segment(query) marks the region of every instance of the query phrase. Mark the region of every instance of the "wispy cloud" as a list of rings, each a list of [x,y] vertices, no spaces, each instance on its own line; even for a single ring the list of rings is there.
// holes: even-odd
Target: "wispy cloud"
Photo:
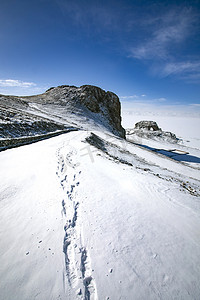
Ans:
[[[190,9],[183,8],[180,10],[177,8],[161,16],[151,20],[151,19],[143,21],[143,25],[146,29],[146,33],[147,37],[135,47],[130,48],[130,57],[149,63],[151,70],[153,73],[162,77],[173,76],[196,83],[200,78],[200,60],[190,54],[184,55],[184,48],[191,40],[191,39],[197,32],[198,17],[196,13]]]
[[[63,0],[55,0],[59,6],[66,20],[71,20],[72,27],[78,28],[79,37],[82,38],[86,33],[86,37],[95,36],[95,40],[99,43],[107,43],[111,42],[111,47],[115,47],[115,51],[124,55],[124,48],[129,58],[140,60],[146,65],[150,67],[150,73],[160,77],[174,76],[184,80],[195,82],[198,80],[198,70],[194,68],[199,58],[193,58],[191,51],[188,55],[188,45],[192,41],[192,37],[198,34],[197,29],[199,25],[199,18],[198,11],[194,9],[191,5],[186,6],[182,5],[178,6],[171,4],[166,7],[162,4],[148,5],[142,11],[140,6],[134,5],[132,6],[122,1],[107,1],[104,5],[99,1],[90,0],[86,1],[76,0],[72,2]],[[186,57],[184,57],[184,49],[187,53]]]
[[[162,76],[167,77],[165,76],[176,75],[181,78],[188,81],[189,82],[194,82],[199,83],[200,81],[200,61],[187,61],[185,62],[172,62],[166,63],[163,67],[162,72]]]
[[[0,92],[1,94],[10,95],[22,96],[38,94],[45,92],[49,86],[38,86],[36,83],[32,82],[24,81],[13,79],[0,79]]]
[[[32,82],[26,82],[18,80],[8,79],[0,79],[0,87],[17,87],[26,88],[36,86],[36,84]]]
[[[185,72],[185,73],[198,72],[200,73],[200,61],[194,62],[192,62],[188,61],[190,62],[185,62],[167,63],[164,68],[163,70],[163,74],[166,76],[170,75],[171,74],[177,74]]]
[[[190,33],[192,26],[194,18],[190,10],[186,10],[178,11],[174,10],[158,18],[152,20],[152,22],[146,20],[143,25],[148,27],[146,29],[146,35],[148,32],[148,37],[141,43],[136,47],[132,47],[130,50],[132,57],[139,59],[160,59],[165,60],[171,57],[173,50],[175,46],[180,44],[185,41]]]

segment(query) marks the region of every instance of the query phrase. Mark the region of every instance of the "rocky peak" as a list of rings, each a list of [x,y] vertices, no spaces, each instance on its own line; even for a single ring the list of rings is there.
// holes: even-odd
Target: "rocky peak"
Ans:
[[[46,99],[48,102],[52,100],[53,104],[70,105],[80,110],[85,108],[92,112],[94,118],[99,116],[99,117],[103,116],[105,120],[112,129],[113,132],[124,138],[125,136],[125,131],[121,125],[121,107],[119,99],[117,95],[112,92],[108,91],[107,92],[100,88],[95,86],[88,85],[84,85],[80,87],[70,86],[66,85],[62,85],[55,88],[51,88],[46,91]]]
[[[64,130],[70,126],[74,126],[78,129],[92,130],[96,128],[103,127],[115,134],[121,137],[125,138],[125,131],[121,125],[121,110],[119,98],[114,93],[105,91],[98,87],[89,85],[84,85],[80,87],[65,85],[49,88],[45,93],[38,95],[21,97],[13,96],[6,96],[0,95],[0,109],[1,115],[0,120],[1,124],[0,133],[0,137],[16,137],[27,136],[46,133],[58,130]]]

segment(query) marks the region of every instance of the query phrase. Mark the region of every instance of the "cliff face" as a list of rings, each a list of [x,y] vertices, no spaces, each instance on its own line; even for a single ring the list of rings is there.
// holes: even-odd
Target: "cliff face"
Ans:
[[[7,96],[0,95],[0,109],[1,113],[0,120],[0,138],[9,138],[27,136],[32,136],[38,134],[44,134],[58,130],[64,130],[66,127],[73,126],[79,129],[83,129],[90,130],[91,126],[96,127],[102,126],[120,137],[125,137],[125,131],[121,125],[121,110],[119,98],[114,93],[105,91],[98,87],[87,85],[79,87],[65,85],[49,89],[44,93],[40,95],[30,96],[25,97]]]
[[[123,134],[123,129],[121,125],[121,107],[119,99],[117,95],[111,92],[106,92],[103,90],[99,88],[92,86],[83,86],[81,87],[82,93],[82,100],[84,105],[90,110],[95,113],[100,113],[106,117],[113,126],[115,128],[120,132],[120,130]]]

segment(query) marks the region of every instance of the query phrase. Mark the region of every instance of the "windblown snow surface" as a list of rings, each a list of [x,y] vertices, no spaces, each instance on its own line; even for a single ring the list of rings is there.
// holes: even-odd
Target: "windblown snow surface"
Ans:
[[[188,131],[185,137],[178,132],[185,125],[185,120],[168,117],[170,128],[163,127],[165,119],[153,117],[159,126],[178,135],[182,140],[178,146],[167,144],[163,141],[133,140],[124,140],[115,136],[107,131],[93,128],[70,132],[44,141],[1,152],[0,159],[0,298],[4,300],[17,300],[38,299],[42,300],[71,299],[103,299],[108,300],[129,299],[200,299],[200,201],[199,180],[200,152],[198,132]],[[178,147],[190,153],[174,159],[164,154],[153,151],[149,148],[170,150]],[[122,118],[127,127],[133,127],[138,119],[125,113]],[[189,123],[192,129],[200,122],[198,118],[190,118]],[[139,120],[145,119],[140,115]]]

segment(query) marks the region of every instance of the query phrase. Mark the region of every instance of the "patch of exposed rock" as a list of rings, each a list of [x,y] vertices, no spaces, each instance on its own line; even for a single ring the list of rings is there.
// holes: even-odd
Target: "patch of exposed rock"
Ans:
[[[173,143],[177,143],[178,141],[178,139],[174,133],[170,132],[164,131],[160,128],[159,127],[155,121],[141,121],[136,123],[134,128],[132,129],[130,128],[126,130],[126,133],[127,137],[131,137],[131,138],[135,135],[139,137],[151,139],[161,139],[165,141]]]

